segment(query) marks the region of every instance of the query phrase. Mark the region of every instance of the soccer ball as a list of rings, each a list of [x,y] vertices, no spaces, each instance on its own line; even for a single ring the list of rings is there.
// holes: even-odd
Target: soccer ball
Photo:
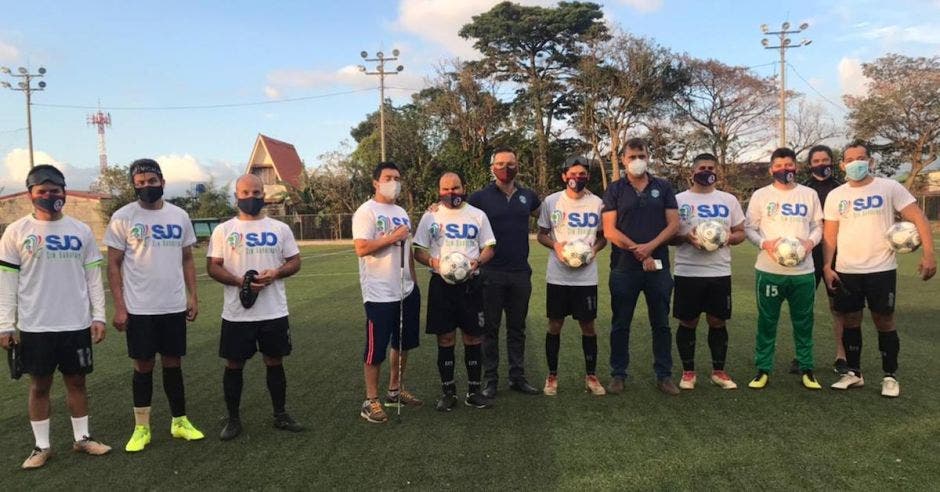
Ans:
[[[592,247],[586,242],[580,239],[565,243],[562,255],[565,264],[572,268],[578,268],[590,262],[593,256]]]
[[[458,252],[452,252],[440,259],[439,266],[439,274],[445,282],[452,285],[462,283],[468,279],[471,269],[470,259],[462,253]]]
[[[791,237],[779,239],[775,249],[775,253],[779,264],[786,267],[793,267],[801,263],[804,259],[806,255],[806,251],[802,243],[798,240]]]
[[[921,244],[921,239],[915,225],[910,222],[903,221],[893,224],[886,233],[885,236],[891,249],[897,253],[909,253],[918,249]]]
[[[706,220],[696,225],[693,231],[700,244],[705,251],[714,251],[725,245],[728,240],[728,232],[723,223],[715,220]]]

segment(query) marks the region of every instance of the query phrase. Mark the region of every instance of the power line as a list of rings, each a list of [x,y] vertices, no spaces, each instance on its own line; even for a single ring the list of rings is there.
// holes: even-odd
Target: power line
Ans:
[[[58,104],[47,104],[33,103],[33,106],[39,106],[53,108],[93,110],[103,109],[113,111],[160,111],[183,110],[217,109],[269,105],[318,99],[338,96],[377,90],[374,88],[359,89],[314,95],[264,101],[258,101],[239,103],[231,103],[204,105],[170,106],[118,106],[104,107],[84,105]]]
[[[791,64],[787,63],[787,64],[806,85],[821,98],[841,111],[846,112],[848,111],[844,106],[833,101],[819,91],[803,77],[797,69]]]
[[[0,131],[0,134],[6,134],[15,133],[27,130],[27,129],[28,128],[24,127],[23,128],[19,128],[15,129]]]

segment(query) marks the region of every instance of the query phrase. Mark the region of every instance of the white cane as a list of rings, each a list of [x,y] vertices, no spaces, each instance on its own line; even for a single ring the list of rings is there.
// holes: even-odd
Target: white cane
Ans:
[[[402,378],[403,338],[403,324],[404,318],[403,314],[404,294],[405,270],[405,250],[406,240],[401,241],[400,260],[400,293],[399,316],[399,333],[398,356],[398,380],[399,390],[397,410],[397,417],[400,422],[402,400],[402,394],[404,390]]]

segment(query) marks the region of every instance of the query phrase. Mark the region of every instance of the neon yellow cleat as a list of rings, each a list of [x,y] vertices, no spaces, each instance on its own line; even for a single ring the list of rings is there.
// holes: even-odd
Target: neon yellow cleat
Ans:
[[[769,381],[769,377],[767,373],[761,371],[748,383],[748,387],[754,389],[763,389],[767,385]]]
[[[171,426],[171,433],[172,437],[185,439],[187,441],[200,440],[204,438],[204,434],[193,426],[186,416],[174,417]]]
[[[133,433],[130,439],[125,446],[125,451],[130,452],[138,452],[143,450],[151,441],[151,432],[149,426],[140,425],[136,425]]]
[[[811,371],[805,371],[802,376],[802,383],[805,388],[813,390],[821,390],[822,388],[816,379]]]

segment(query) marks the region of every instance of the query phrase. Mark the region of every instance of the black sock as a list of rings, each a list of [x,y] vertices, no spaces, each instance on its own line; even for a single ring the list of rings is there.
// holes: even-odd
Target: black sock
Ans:
[[[474,345],[465,345],[465,363],[468,376],[468,392],[472,394],[480,391],[482,371],[481,363],[482,353],[481,343]]]
[[[266,371],[266,378],[267,386],[271,397],[274,414],[285,413],[286,393],[286,377],[283,365],[279,364],[274,366],[267,366]]]
[[[132,388],[134,407],[138,408],[151,407],[153,388],[153,379],[152,372],[142,373],[135,370],[132,379]]]
[[[713,327],[709,328],[708,343],[712,357],[713,370],[719,371],[723,371],[724,369],[728,345],[728,332],[725,326]]]
[[[239,409],[243,383],[243,373],[242,369],[233,369],[226,367],[224,371],[223,382],[223,391],[226,404],[230,418],[240,418]]]
[[[582,341],[582,347],[584,356],[586,373],[588,375],[596,375],[597,351],[597,335],[592,336],[582,335],[581,339]]]
[[[163,367],[162,376],[163,374],[163,385],[165,393],[167,397],[172,416],[177,417],[186,416],[185,391],[183,377],[181,367]]]
[[[676,331],[676,343],[684,371],[694,371],[694,359],[696,339],[695,329],[679,325]]]
[[[860,327],[845,327],[843,331],[843,345],[845,350],[848,369],[859,375],[861,374],[860,367],[860,358],[862,346],[862,335]]]
[[[899,338],[896,331],[878,332],[879,345],[879,349],[882,359],[882,365],[885,375],[893,377],[898,368],[898,358],[900,346],[899,342]]]
[[[553,375],[557,374],[558,364],[558,359],[560,347],[560,334],[556,334],[546,333],[545,350],[549,373]]]
[[[455,350],[454,346],[446,347],[438,346],[438,356],[437,363],[442,384],[442,389],[444,393],[455,394],[456,390],[454,379],[455,367],[454,369],[455,359]]]

